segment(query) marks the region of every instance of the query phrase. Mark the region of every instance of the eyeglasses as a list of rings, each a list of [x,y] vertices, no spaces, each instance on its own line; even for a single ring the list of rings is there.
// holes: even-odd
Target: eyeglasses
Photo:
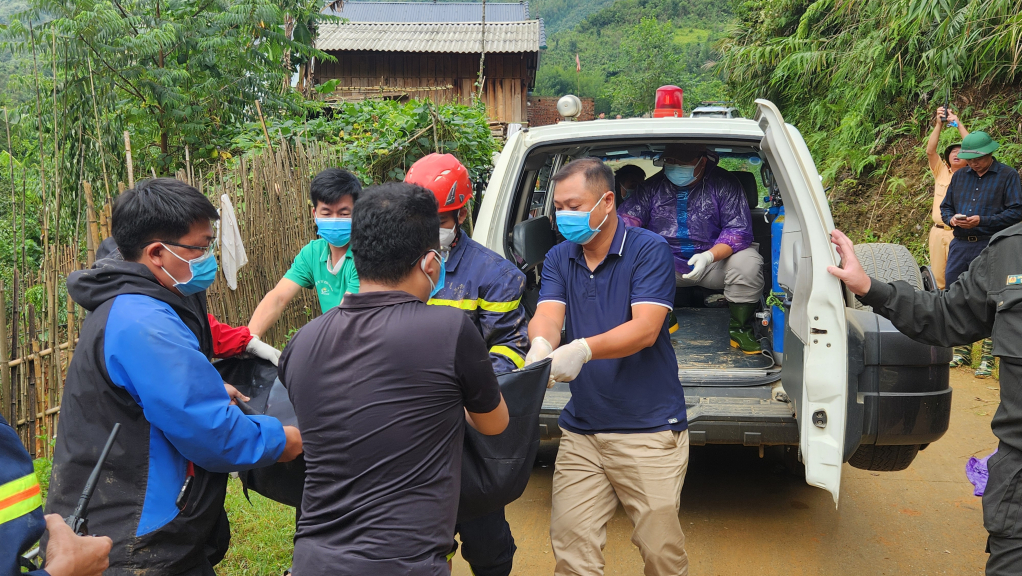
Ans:
[[[436,249],[428,249],[423,255],[418,257],[416,260],[411,263],[411,266],[415,266],[419,264],[424,256],[430,252],[436,254],[438,261],[443,261],[443,258],[440,252]]]
[[[154,243],[160,243],[166,245],[193,250],[195,250],[203,252],[203,258],[213,254],[219,242],[215,239],[207,246],[201,246],[187,245],[169,241],[161,240],[151,240],[142,245],[142,248]]]

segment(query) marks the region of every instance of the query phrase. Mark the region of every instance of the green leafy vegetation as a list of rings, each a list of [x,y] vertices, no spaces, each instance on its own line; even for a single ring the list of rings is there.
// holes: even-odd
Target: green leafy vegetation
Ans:
[[[1017,96],[1020,56],[1016,44],[1022,29],[1017,2],[1005,0],[943,0],[935,3],[912,0],[869,0],[853,3],[828,0],[747,0],[737,4],[731,35],[719,46],[722,54],[717,70],[731,93],[748,113],[755,98],[766,98],[778,105],[786,120],[800,128],[830,189],[829,194],[838,224],[850,230],[856,239],[904,243],[919,257],[924,255],[932,188],[923,151],[924,140],[932,125],[934,111],[948,96],[970,130],[986,129],[1003,143],[997,158],[1015,167],[1022,158],[1018,127],[1022,121],[1022,103]],[[943,144],[959,138],[955,130],[945,132]]]
[[[543,18],[546,31],[548,35],[555,34],[563,30],[569,30],[591,15],[615,3],[615,0],[530,0],[530,15]]]
[[[807,135],[807,141],[827,159],[821,172],[832,181],[843,168],[858,174],[883,164],[879,150],[900,136],[919,133],[947,92],[955,94],[964,86],[989,87],[1018,80],[1020,57],[1014,44],[1022,30],[1016,1],[996,0],[921,2],[910,0],[869,0],[852,4],[831,1],[755,0],[742,2],[733,35],[725,41],[720,68],[735,96],[747,106],[755,98],[769,98]]]
[[[391,100],[369,100],[355,103],[345,103],[323,115],[309,120],[281,120],[268,123],[267,128],[272,142],[280,138],[305,142],[316,141],[339,147],[346,168],[355,173],[365,185],[403,179],[406,169],[415,161],[427,154],[437,152],[453,154],[468,168],[473,181],[485,179],[489,172],[496,146],[490,132],[483,105],[467,106],[414,100],[404,103]],[[233,139],[232,147],[242,152],[265,147],[266,141],[260,123],[248,123]]]
[[[190,158],[195,173],[209,174],[249,150],[265,146],[260,118],[264,119],[274,140],[315,140],[341,149],[345,163],[368,184],[402,178],[408,164],[434,150],[454,153],[466,163],[475,179],[485,178],[495,146],[482,108],[425,103],[365,102],[331,108],[309,97],[308,64],[310,57],[329,58],[311,47],[318,24],[329,17],[321,15],[323,0],[214,0],[198,3],[179,0],[0,0],[0,94],[0,250],[0,273],[9,306],[14,270],[21,269],[23,279],[39,269],[46,237],[51,245],[72,245],[85,254],[85,201],[82,181],[91,182],[97,206],[116,193],[117,181],[127,182],[124,131],[130,132],[135,178],[172,175]],[[33,298],[43,289],[23,286]]]
[[[651,110],[657,86],[673,83],[685,89],[685,109],[689,111],[703,100],[719,100],[725,96],[722,83],[705,67],[717,57],[713,47],[721,38],[730,16],[726,3],[698,0],[690,3],[677,0],[620,0],[584,18],[574,27],[550,34],[538,73],[535,93],[539,95],[559,96],[570,93],[595,99],[597,113],[631,115],[641,115]],[[546,19],[545,3],[531,9]],[[576,53],[581,63],[581,73],[576,72]]]
[[[222,128],[252,117],[255,101],[261,101],[270,110],[300,111],[301,101],[290,88],[290,77],[294,70],[293,55],[325,57],[306,43],[294,40],[295,15],[284,11],[282,4],[305,14],[303,3],[265,0],[216,0],[200,3],[177,0],[114,2],[107,0],[31,0],[29,10],[14,16],[3,34],[6,49],[17,54],[46,53],[44,65],[52,70],[57,82],[51,95],[47,90],[45,111],[61,116],[48,125],[58,142],[74,132],[77,124],[94,135],[116,138],[123,129],[132,129],[139,164],[166,173],[183,164],[183,147],[189,146],[194,157],[215,159],[226,143],[222,139]],[[31,25],[44,14],[48,16],[41,24]],[[107,149],[116,149],[115,142],[108,142]],[[290,22],[292,34],[286,32]]]
[[[33,461],[34,472],[40,484],[41,490],[41,495],[44,502],[46,500],[48,492],[48,488],[52,466],[52,461],[45,458],[38,458]]]

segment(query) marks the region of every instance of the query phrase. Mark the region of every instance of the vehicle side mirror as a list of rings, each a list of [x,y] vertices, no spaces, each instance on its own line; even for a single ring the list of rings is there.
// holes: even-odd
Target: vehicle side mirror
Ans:
[[[521,222],[515,226],[512,233],[512,248],[519,267],[523,272],[528,273],[544,261],[547,253],[555,244],[556,240],[551,221],[549,216],[540,216]]]

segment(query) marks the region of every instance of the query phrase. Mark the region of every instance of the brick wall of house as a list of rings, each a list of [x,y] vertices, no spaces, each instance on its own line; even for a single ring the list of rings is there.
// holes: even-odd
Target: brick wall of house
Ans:
[[[556,106],[559,97],[535,96],[530,95],[527,100],[528,122],[531,127],[555,124],[562,120],[561,116],[557,113]],[[582,104],[582,112],[578,119],[582,121],[592,120],[596,117],[594,111],[595,107],[593,98],[581,98]]]

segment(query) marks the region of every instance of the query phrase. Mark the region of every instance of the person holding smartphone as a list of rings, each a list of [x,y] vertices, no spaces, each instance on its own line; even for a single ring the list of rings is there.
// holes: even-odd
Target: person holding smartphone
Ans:
[[[957,156],[966,161],[969,167],[956,171],[953,175],[940,209],[943,222],[953,228],[954,239],[950,242],[945,277],[946,286],[950,287],[988,244],[993,235],[1022,220],[1022,189],[1018,173],[1012,168],[996,160],[993,155],[1000,145],[984,132],[977,130],[964,138]]]

